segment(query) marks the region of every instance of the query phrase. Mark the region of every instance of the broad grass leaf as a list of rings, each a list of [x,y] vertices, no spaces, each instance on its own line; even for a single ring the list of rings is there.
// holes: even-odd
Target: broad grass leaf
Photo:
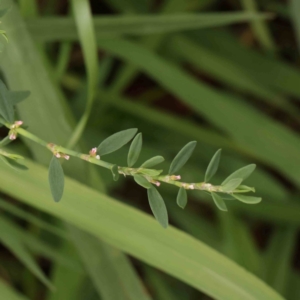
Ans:
[[[171,175],[179,171],[184,165],[190,157],[192,154],[197,143],[196,141],[192,141],[187,144],[181,149],[173,160],[170,166],[169,173]]]
[[[152,186],[151,188],[147,190],[148,198],[150,206],[154,216],[159,223],[165,228],[169,227],[168,226],[168,215],[166,207],[164,201],[162,197],[155,187]]]
[[[61,199],[63,194],[64,188],[64,174],[63,169],[58,159],[54,156],[53,156],[50,163],[48,177],[49,182],[52,195],[53,198],[55,202],[59,202]]]
[[[129,142],[134,136],[137,132],[137,128],[131,128],[133,129],[129,129],[118,132],[114,134],[102,141],[98,147],[97,151],[99,155],[103,155],[108,154],[115,151],[119,149]]]

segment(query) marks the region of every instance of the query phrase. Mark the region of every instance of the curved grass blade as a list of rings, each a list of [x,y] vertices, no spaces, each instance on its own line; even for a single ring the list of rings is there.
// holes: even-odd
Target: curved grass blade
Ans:
[[[166,207],[164,201],[162,197],[155,187],[152,186],[151,188],[147,190],[148,198],[150,206],[154,216],[159,223],[160,223],[162,227],[167,228],[168,226],[168,215]]]
[[[134,179],[136,183],[145,188],[148,189],[152,187],[151,183],[144,177],[140,175],[134,175]]]
[[[251,164],[249,165],[248,165],[239,169],[234,172],[223,181],[221,185],[223,185],[227,184],[230,180],[238,178],[240,178],[243,180],[247,179],[252,173],[255,170],[256,166],[255,164]]]
[[[169,173],[171,175],[179,171],[191,156],[197,143],[196,141],[191,141],[182,148],[173,160],[170,166]]]
[[[216,193],[213,193],[212,191],[211,195],[214,201],[214,202],[219,209],[223,211],[227,211],[227,208],[225,203],[223,199]]]
[[[182,187],[181,187],[178,192],[177,196],[177,200],[176,201],[178,206],[182,208],[183,209],[184,209],[187,203],[187,194],[186,190]]]
[[[53,198],[55,202],[59,202],[61,199],[63,194],[64,188],[64,174],[63,169],[58,159],[54,156],[53,156],[51,161],[50,163],[48,177],[49,182],[52,195]]]
[[[154,166],[163,162],[164,161],[164,157],[160,156],[156,156],[154,157],[153,157],[144,162],[140,167],[141,168],[150,168]]]
[[[233,179],[228,182],[223,186],[222,187],[222,191],[226,192],[230,192],[234,190],[238,187],[239,187],[243,180],[244,179],[238,178],[234,178],[236,179]]]
[[[233,197],[240,201],[244,203],[251,204],[256,204],[260,202],[261,202],[262,198],[259,197],[247,196],[242,195],[238,194],[233,194]]]
[[[76,23],[80,41],[83,51],[84,60],[86,65],[88,81],[87,96],[87,100],[86,107],[84,113],[76,127],[68,143],[68,147],[71,148],[76,145],[82,134],[87,123],[89,116],[91,112],[96,90],[98,77],[98,65],[99,67],[96,40],[91,10],[89,0],[73,0],[71,1],[74,18]]]
[[[208,182],[215,174],[217,172],[220,160],[221,153],[222,149],[219,149],[214,155],[211,160],[207,168],[205,175],[205,182]]]
[[[31,271],[39,280],[45,284],[48,288],[53,290],[54,288],[50,281],[49,281],[33,258],[24,246],[23,242],[13,228],[9,226],[10,224],[6,222],[1,217],[0,222],[1,228],[0,235],[0,239],[3,244]]]
[[[130,129],[129,129],[118,132],[110,136],[100,143],[100,144],[97,149],[97,153],[98,152],[100,156],[103,155],[111,153],[119,149],[129,142],[134,136],[137,132],[138,129],[134,128]]]
[[[30,170],[26,176],[20,176],[6,167],[0,168],[1,190],[11,196],[40,210],[48,213],[68,222],[127,253],[175,277],[218,300],[246,299],[265,300],[283,300],[282,296],[270,288],[261,280],[239,266],[223,255],[183,232],[171,226],[166,230],[162,230],[157,226],[152,218],[137,210],[67,177],[64,199],[61,203],[59,208],[47,200],[48,188],[44,179],[47,173],[47,169],[40,165],[29,160],[25,160]],[[296,209],[293,217],[295,224],[299,222],[298,213]],[[19,184],[18,189],[14,188],[17,181]],[[281,207],[286,210],[286,205]]]
[[[139,157],[142,146],[142,135],[140,132],[134,139],[131,144],[128,154],[127,160],[129,168],[130,167],[131,167],[135,164]]]

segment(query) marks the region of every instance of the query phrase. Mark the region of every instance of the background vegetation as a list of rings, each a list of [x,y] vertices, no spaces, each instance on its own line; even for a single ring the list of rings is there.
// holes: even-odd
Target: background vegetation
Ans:
[[[145,137],[140,162],[158,154],[165,157],[164,169],[168,169],[170,162],[179,149],[190,140],[198,140],[198,145],[193,156],[180,175],[189,182],[201,181],[210,158],[218,148],[223,148],[223,157],[214,183],[218,183],[235,169],[250,163],[257,163],[258,169],[248,181],[264,199],[259,205],[245,205],[236,201],[227,201],[228,213],[220,212],[206,195],[196,191],[189,194],[189,202],[184,211],[175,204],[177,189],[162,185],[159,189],[163,193],[169,211],[171,227],[164,231],[150,215],[146,191],[125,177],[114,183],[109,171],[91,167],[81,161],[65,162],[66,188],[62,201],[58,204],[52,201],[47,179],[47,168],[52,154],[32,143],[19,139],[6,148],[28,158],[26,164],[30,170],[24,173],[11,170],[0,162],[0,242],[0,299],[72,300],[171,299],[300,299],[300,288],[298,228],[300,224],[299,190],[300,186],[300,121],[300,89],[299,52],[300,40],[300,1],[262,0],[165,0],[161,1],[143,0],[69,1],[1,0],[0,9],[9,8],[0,25],[7,32],[9,43],[1,36],[2,52],[0,56],[1,77],[11,90],[31,90],[31,96],[18,107],[18,114],[32,132],[50,142],[66,145],[72,135],[74,144],[80,138],[78,149],[87,152],[110,134],[127,128],[138,127]],[[124,165],[127,148],[108,156],[107,160]],[[0,128],[1,138],[7,136],[7,129]]]

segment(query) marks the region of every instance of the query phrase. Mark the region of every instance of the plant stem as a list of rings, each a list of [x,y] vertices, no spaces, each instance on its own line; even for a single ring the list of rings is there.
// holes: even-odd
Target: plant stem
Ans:
[[[160,182],[162,182],[187,189],[204,191],[211,192],[219,192],[227,194],[238,193],[245,193],[250,191],[248,190],[236,190],[228,192],[222,191],[222,186],[215,186],[209,183],[202,182],[198,183],[190,183],[182,182],[178,180],[174,180],[174,176],[166,175],[158,175],[160,176],[149,175],[150,172],[160,172],[156,170],[140,168],[134,168],[124,167],[118,166],[118,173],[125,176],[129,176],[140,175],[144,177],[150,182],[156,185],[160,185]],[[67,155],[81,159],[93,164],[112,170],[115,165],[108,162],[106,162],[88,154],[81,153],[55,144],[46,142],[23,128],[18,127],[13,129],[20,135],[48,149],[55,155],[58,153],[63,157]],[[10,129],[12,128],[12,124],[5,123],[5,126]]]

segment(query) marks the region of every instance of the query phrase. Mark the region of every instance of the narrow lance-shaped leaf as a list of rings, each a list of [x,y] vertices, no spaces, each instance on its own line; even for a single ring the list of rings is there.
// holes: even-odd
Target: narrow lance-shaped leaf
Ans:
[[[144,162],[140,167],[141,168],[150,168],[154,166],[163,162],[164,161],[164,157],[160,156],[156,156],[154,157],[153,157]]]
[[[144,177],[140,175],[134,175],[134,179],[136,183],[145,188],[148,189],[152,187],[151,183]]]
[[[173,160],[170,166],[169,173],[171,175],[179,171],[191,156],[197,143],[196,141],[191,141],[182,148]]]
[[[256,166],[255,164],[251,164],[239,169],[234,172],[229,176],[222,182],[222,185],[224,185],[228,182],[233,179],[240,178],[244,180],[248,178],[252,173],[255,170]]]
[[[227,211],[227,208],[225,203],[223,199],[216,193],[212,192],[211,194],[214,201],[214,202],[219,209],[223,211]]]
[[[183,209],[184,209],[187,203],[187,194],[186,190],[182,187],[181,187],[178,192],[177,199],[177,205]]]
[[[127,163],[128,161],[128,166],[131,167],[135,164],[139,157],[142,146],[142,135],[140,132],[134,139],[131,144],[128,154]]]
[[[217,172],[220,160],[221,153],[222,149],[219,149],[214,155],[211,160],[207,168],[205,175],[205,182],[208,182],[215,174]]]
[[[158,176],[163,172],[163,170],[159,170],[145,169],[140,169],[137,171],[141,174],[151,176],[151,177]]]
[[[223,186],[222,187],[222,191],[227,192],[233,191],[234,190],[242,183],[243,179],[239,178],[235,178],[237,179],[233,179],[228,182]]]
[[[103,141],[102,141],[98,147],[97,151],[99,155],[103,155],[108,154],[115,151],[119,149],[129,142],[134,136],[137,132],[137,128],[131,128],[133,129],[129,129],[118,132],[110,136]]]
[[[242,195],[238,194],[233,194],[233,197],[240,201],[244,203],[251,204],[256,204],[260,202],[261,202],[262,198],[259,197],[247,196]]]
[[[162,197],[155,187],[152,186],[151,188],[147,190],[148,198],[151,209],[157,221],[165,228],[167,228],[168,224],[168,215],[166,207],[164,201]]]
[[[10,123],[13,123],[14,119],[14,113],[13,104],[8,101],[7,94],[7,89],[4,83],[0,80],[0,113],[5,120]]]
[[[49,182],[52,195],[53,198],[55,202],[59,202],[61,199],[63,194],[64,186],[64,174],[63,169],[58,159],[54,156],[53,156],[51,161],[50,163],[48,177]]]
[[[118,166],[117,165],[113,165],[113,168],[112,166],[111,171],[113,176],[113,180],[116,181],[120,178],[119,177]]]

